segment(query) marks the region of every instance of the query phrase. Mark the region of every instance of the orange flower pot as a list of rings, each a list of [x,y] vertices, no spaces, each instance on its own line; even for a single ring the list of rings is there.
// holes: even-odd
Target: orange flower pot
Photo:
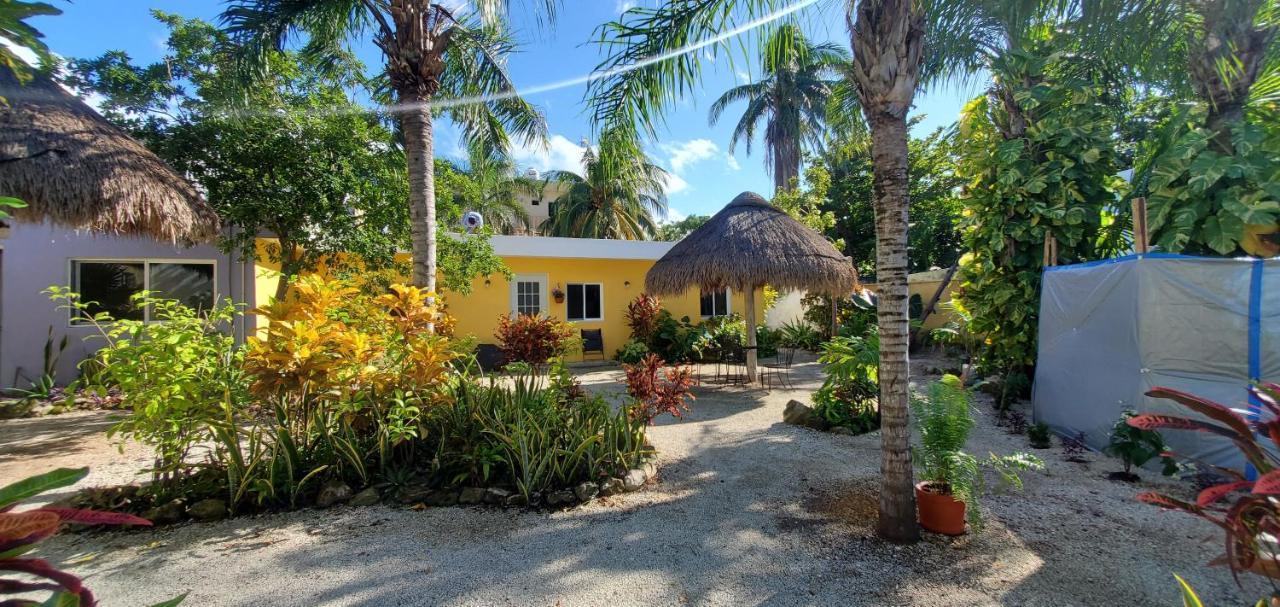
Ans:
[[[949,535],[961,535],[965,534],[966,514],[966,504],[956,499],[948,492],[943,492],[931,483],[921,482],[915,486],[920,525],[929,531]]]

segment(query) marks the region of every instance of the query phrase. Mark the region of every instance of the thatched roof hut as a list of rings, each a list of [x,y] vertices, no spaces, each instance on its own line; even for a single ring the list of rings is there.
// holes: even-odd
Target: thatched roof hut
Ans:
[[[744,192],[702,226],[674,245],[646,274],[646,292],[657,295],[682,293],[693,287],[714,290],[726,287],[744,293],[747,300],[746,315],[748,326],[755,326],[754,292],[766,284],[782,290],[798,289],[840,295],[851,293],[857,285],[857,274],[852,264],[822,236],[771,205],[757,193]],[[755,331],[748,331],[748,379],[755,380]]]
[[[172,170],[164,161],[46,76],[37,75],[24,85],[7,67],[0,67],[0,130],[0,195],[21,198],[29,206],[11,212],[17,219],[38,222],[47,218],[56,224],[116,234],[143,235],[176,242],[192,243],[212,240],[218,234],[219,222],[217,215],[189,182]]]
[[[744,192],[702,226],[677,243],[646,274],[646,292],[657,295],[682,293],[695,286],[710,290],[726,287],[743,292],[768,284],[781,290],[798,289],[840,295],[851,293],[857,285],[857,275],[851,263],[821,235],[774,207],[756,193]]]

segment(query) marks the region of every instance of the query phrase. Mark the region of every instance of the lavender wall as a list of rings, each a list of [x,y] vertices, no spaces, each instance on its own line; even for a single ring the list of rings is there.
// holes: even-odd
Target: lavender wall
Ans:
[[[252,301],[253,284],[252,268],[236,262],[210,245],[183,248],[169,243],[149,239],[107,236],[42,224],[14,222],[7,238],[0,238],[0,246],[3,250],[0,260],[0,386],[25,388],[42,373],[44,348],[50,325],[54,332],[55,346],[64,334],[68,336],[68,347],[58,364],[57,380],[62,385],[77,377],[76,364],[103,344],[92,327],[70,325],[68,312],[58,308],[42,291],[53,284],[69,285],[69,260],[85,258],[143,260],[154,259],[190,260],[212,260],[216,262],[215,278],[218,299],[229,297],[238,302]],[[245,327],[240,323],[232,329],[238,340],[243,338]]]

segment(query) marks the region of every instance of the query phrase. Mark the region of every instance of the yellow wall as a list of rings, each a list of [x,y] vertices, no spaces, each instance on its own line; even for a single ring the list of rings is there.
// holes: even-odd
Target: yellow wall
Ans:
[[[945,277],[945,270],[933,270],[908,275],[909,296],[919,295],[922,307],[926,307]],[[939,298],[934,310],[923,324],[923,330],[928,331],[944,326],[952,320],[953,313],[942,304],[951,301],[954,290],[960,282],[958,274],[951,280],[942,294]],[[864,282],[863,286],[875,292],[877,284]]]
[[[624,315],[627,305],[643,292],[644,275],[655,262],[645,260],[582,259],[511,256],[503,259],[514,275],[546,275],[547,291],[545,295],[550,316],[565,320],[567,303],[555,303],[550,294],[557,285],[564,291],[568,283],[600,283],[602,287],[602,319],[598,321],[579,321],[572,324],[582,329],[602,329],[606,357],[610,358],[631,336]],[[472,293],[468,295],[447,292],[443,294],[448,313],[456,319],[456,334],[460,336],[474,336],[479,343],[496,343],[494,333],[499,317],[511,313],[511,285],[503,275],[475,278],[472,283]],[[679,297],[661,297],[663,307],[677,318],[687,316],[694,322],[700,322],[699,292],[695,289]],[[260,260],[256,268],[256,305],[264,305],[275,294],[278,265]],[[741,314],[746,309],[743,294],[734,292],[731,297],[730,312]],[[757,323],[764,323],[763,294],[756,292]],[[268,239],[259,239],[259,250],[266,245]]]

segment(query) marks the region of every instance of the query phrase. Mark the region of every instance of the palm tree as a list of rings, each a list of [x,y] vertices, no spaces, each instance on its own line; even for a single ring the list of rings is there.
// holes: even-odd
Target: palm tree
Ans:
[[[408,170],[414,285],[436,290],[436,217],[434,183],[433,103],[445,99],[439,106],[461,128],[470,148],[503,151],[509,146],[508,130],[526,140],[545,141],[546,127],[542,115],[516,95],[506,70],[505,57],[515,46],[503,28],[510,1],[484,0],[471,3],[471,12],[455,12],[451,4],[429,0],[231,0],[221,18],[228,30],[243,47],[246,66],[260,72],[267,69],[265,50],[285,48],[296,37],[304,37],[303,52],[321,57],[339,54],[343,44],[372,31],[372,40],[385,57],[385,77],[398,102],[391,112],[397,117],[404,138]],[[548,17],[554,17],[557,0],[542,0],[538,3]]]
[[[520,193],[535,194],[541,191],[541,181],[518,173],[513,163],[507,158],[481,158],[472,160],[470,172],[478,187],[478,195],[467,201],[469,209],[480,213],[489,227],[499,234],[528,233],[532,228],[530,216],[517,197]]]
[[[764,121],[765,164],[773,171],[775,190],[790,188],[799,175],[802,147],[819,148],[827,104],[835,83],[830,78],[840,67],[849,64],[849,55],[843,48],[831,43],[812,45],[796,24],[785,24],[774,31],[765,43],[762,54],[762,80],[737,86],[725,92],[709,108],[709,122],[714,126],[729,106],[739,101],[747,101],[747,106],[735,128],[728,146],[731,154],[739,141],[745,141],[749,155],[757,126]]]
[[[906,542],[918,540],[909,442],[908,409],[907,211],[909,204],[906,117],[919,84],[924,56],[925,14],[917,0],[862,0],[855,6],[849,2],[846,18],[854,56],[849,69],[863,113],[871,131],[877,235],[877,276],[879,283],[880,374],[882,429],[882,478],[878,532],[889,541]],[[589,94],[594,106],[593,119],[605,132],[616,131],[639,139],[641,128],[651,135],[663,109],[674,103],[700,82],[702,52],[679,52],[690,45],[707,41],[741,22],[766,18],[776,3],[770,0],[671,1],[655,9],[631,9],[620,21],[603,25],[598,37],[611,53],[597,69],[609,75],[593,81]],[[725,46],[712,46],[710,52],[724,51]]]
[[[642,240],[654,238],[657,232],[656,217],[666,216],[665,190],[667,175],[665,171],[650,161],[641,148],[632,140],[610,137],[602,138],[598,151],[588,146],[583,158],[584,171],[581,175],[566,171],[549,172],[548,180],[559,183],[563,193],[556,199],[554,213],[543,223],[542,230],[546,235],[586,238],[604,238]]]

